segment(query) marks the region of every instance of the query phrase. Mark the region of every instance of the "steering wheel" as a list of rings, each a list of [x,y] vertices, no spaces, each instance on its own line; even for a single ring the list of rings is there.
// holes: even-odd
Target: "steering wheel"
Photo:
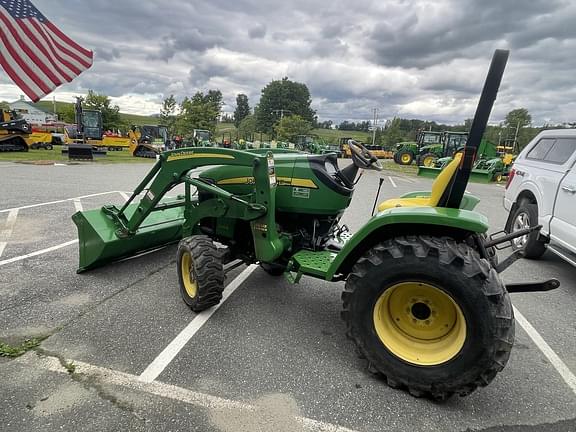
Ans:
[[[380,171],[384,168],[378,158],[373,155],[364,145],[354,140],[348,140],[348,145],[350,149],[353,161],[359,168],[367,169],[371,169]]]

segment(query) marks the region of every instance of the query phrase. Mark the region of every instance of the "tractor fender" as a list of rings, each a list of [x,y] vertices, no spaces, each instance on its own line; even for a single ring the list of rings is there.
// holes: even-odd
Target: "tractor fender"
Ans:
[[[484,215],[470,210],[435,207],[396,207],[381,212],[374,216],[357,232],[348,240],[334,258],[326,274],[326,280],[330,281],[338,274],[347,274],[353,265],[368,249],[381,241],[394,236],[411,235],[418,235],[451,236],[462,239],[471,233],[486,233],[489,227],[488,219]]]

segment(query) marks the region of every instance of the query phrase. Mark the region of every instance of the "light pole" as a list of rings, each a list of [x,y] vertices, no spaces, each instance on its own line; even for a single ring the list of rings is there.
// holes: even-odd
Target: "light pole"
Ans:
[[[374,108],[373,111],[374,114],[372,127],[373,127],[372,145],[375,145],[376,128],[377,120],[377,108]]]

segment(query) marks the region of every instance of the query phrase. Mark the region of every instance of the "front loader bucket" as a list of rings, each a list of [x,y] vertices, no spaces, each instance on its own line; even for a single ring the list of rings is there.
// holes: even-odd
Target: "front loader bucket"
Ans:
[[[489,183],[495,181],[495,175],[493,170],[472,169],[470,176],[469,181],[476,183]],[[436,178],[442,169],[440,168],[429,167],[419,166],[418,169],[417,175],[428,178]]]
[[[495,174],[493,170],[475,169],[471,170],[469,181],[477,183],[489,183],[495,181],[494,176],[495,178]]]
[[[145,219],[143,224],[134,235],[119,238],[116,234],[118,227],[112,218],[101,209],[77,212],[71,217],[78,228],[79,248],[79,264],[78,273],[121,259],[133,256],[139,253],[157,248],[180,240],[182,236],[182,225],[184,221],[184,207],[175,207],[153,212]],[[132,214],[136,209],[137,205],[129,205],[126,210],[126,214]]]
[[[430,178],[436,178],[438,175],[442,170],[442,168],[419,166],[418,169],[417,175],[420,176]]]

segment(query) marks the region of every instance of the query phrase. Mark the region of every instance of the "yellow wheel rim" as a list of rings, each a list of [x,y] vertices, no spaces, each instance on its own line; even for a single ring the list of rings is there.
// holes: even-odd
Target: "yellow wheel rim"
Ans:
[[[183,283],[187,294],[193,299],[197,294],[198,287],[193,272],[193,261],[191,256],[189,252],[184,252],[181,258],[181,271]]]
[[[429,284],[418,282],[402,282],[390,287],[378,298],[373,311],[373,319],[376,332],[380,340],[389,351],[404,361],[421,366],[432,366],[444,363],[452,359],[459,353],[463,346],[466,338],[466,323],[461,309],[448,294],[436,287]]]
[[[403,154],[401,157],[401,161],[406,164],[409,163],[411,158],[409,154]]]
[[[434,165],[435,159],[434,157],[430,156],[429,156],[425,158],[424,157],[423,164],[426,167],[431,167]]]
[[[499,173],[496,177],[496,182],[501,182],[503,178],[504,177],[500,174]]]

